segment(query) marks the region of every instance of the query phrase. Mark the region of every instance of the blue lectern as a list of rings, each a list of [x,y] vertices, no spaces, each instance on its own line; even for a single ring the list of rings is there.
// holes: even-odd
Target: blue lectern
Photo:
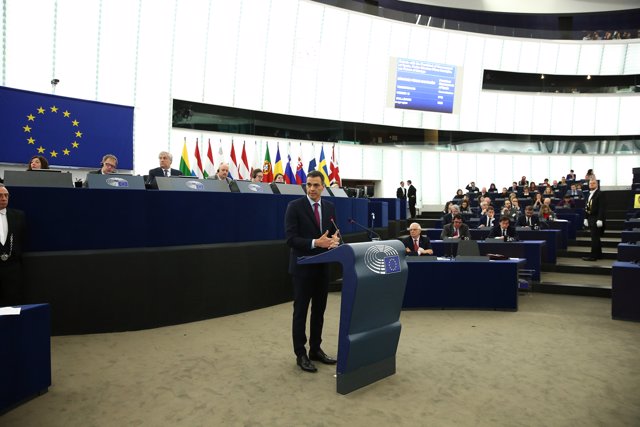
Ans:
[[[339,334],[337,372],[337,393],[347,394],[357,389],[394,374],[396,369],[395,357],[401,330],[401,325],[399,320],[408,274],[404,246],[399,240],[390,240],[349,244],[345,244],[319,255],[299,258],[298,263],[305,264],[339,262],[343,267],[342,301]]]

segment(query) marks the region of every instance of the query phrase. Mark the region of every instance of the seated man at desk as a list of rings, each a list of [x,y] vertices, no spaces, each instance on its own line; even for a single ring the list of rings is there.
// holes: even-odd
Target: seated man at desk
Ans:
[[[88,174],[100,174],[104,175],[117,173],[117,167],[118,161],[116,156],[112,154],[107,154],[103,156],[100,169],[93,171],[89,171]],[[84,188],[88,186],[88,179],[86,179],[83,184]]]
[[[431,247],[430,239],[426,236],[421,235],[421,225],[415,222],[408,227],[410,236],[402,239],[401,240],[405,246],[405,250],[406,254],[411,256],[428,255],[433,255],[433,251]]]
[[[173,159],[172,154],[165,151],[159,152],[159,167],[149,170],[148,177],[149,175],[148,182],[153,188],[157,188],[156,177],[162,177],[181,176],[183,175],[181,171],[176,169],[171,168],[172,160]]]
[[[527,227],[531,229],[538,229],[540,224],[539,225],[539,220],[538,216],[534,215],[533,207],[530,205],[525,207],[525,214],[519,217],[517,222],[517,226],[522,227]]]
[[[221,163],[218,168],[216,174],[213,175],[210,179],[225,181],[228,183],[231,183],[232,179],[228,177],[229,173],[229,164],[227,163]]]
[[[507,216],[502,216],[498,225],[494,226],[490,232],[487,238],[501,239],[505,241],[516,241],[517,237],[516,230],[511,224],[510,218]]]
[[[452,238],[470,239],[469,227],[465,224],[463,222],[462,216],[458,213],[453,215],[453,219],[452,223],[445,225],[442,231],[441,235],[441,239]]]
[[[480,217],[478,228],[493,227],[495,222],[495,212],[493,207],[489,206],[486,210],[486,213]]]
[[[565,195],[562,200],[561,200],[556,204],[556,208],[574,208],[575,206],[574,202],[570,194],[565,194]]]

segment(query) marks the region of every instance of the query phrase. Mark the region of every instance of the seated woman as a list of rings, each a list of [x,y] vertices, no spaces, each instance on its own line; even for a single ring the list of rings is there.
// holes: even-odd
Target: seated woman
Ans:
[[[488,191],[490,193],[497,193],[498,191],[498,190],[494,183],[491,183],[489,188]]]
[[[531,181],[529,185],[529,189],[530,193],[534,193],[537,192],[538,188],[535,182],[533,181]]]
[[[285,183],[284,175],[281,173],[275,174],[273,182],[280,183]]]
[[[553,221],[557,218],[555,214],[549,205],[543,203],[538,214],[540,220],[549,221]]]
[[[49,165],[47,159],[44,157],[40,155],[35,155],[30,159],[27,171],[37,170],[44,169],[49,169]]]
[[[263,178],[264,175],[262,170],[258,168],[255,168],[251,173],[251,181],[254,182],[262,182]]]
[[[530,192],[529,187],[524,187],[522,197],[528,198],[532,197],[531,196]]]
[[[452,202],[451,201],[447,201],[442,212],[444,216],[445,215],[449,213],[449,207]]]
[[[464,199],[463,199],[460,205],[460,213],[472,213],[472,211],[468,200]]]
[[[547,196],[552,197],[554,196],[554,194],[553,190],[551,186],[547,186],[549,187],[546,187],[543,193],[543,196]]]
[[[498,197],[501,198],[505,198],[505,199],[509,197],[509,195],[508,191],[506,187],[503,187],[501,192]]]
[[[464,196],[462,189],[458,189],[456,192],[456,194],[453,198],[453,200],[458,200],[463,198]]]
[[[586,181],[590,181],[592,179],[596,179],[596,176],[593,170],[594,169],[588,169],[587,174],[586,172],[585,179]]]
[[[538,211],[543,204],[543,201],[542,194],[538,193],[536,193],[534,199],[534,201],[532,205],[534,210]]]

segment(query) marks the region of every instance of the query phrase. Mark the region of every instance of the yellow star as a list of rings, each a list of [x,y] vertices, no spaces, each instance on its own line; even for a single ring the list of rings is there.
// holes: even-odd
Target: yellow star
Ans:
[[[41,146],[37,148],[38,153],[40,153],[41,154],[45,152],[45,148]]]
[[[74,148],[78,148],[79,144],[79,142],[78,144],[75,140],[73,143],[72,141],[72,147]]]
[[[73,126],[77,127],[79,124],[80,123],[76,120],[73,120],[72,123]]]
[[[28,144],[33,145],[35,143],[35,139],[32,137],[31,137],[27,139],[28,143]]]
[[[64,155],[67,156],[70,154],[70,150],[69,150],[65,148],[63,151]]]
[[[57,113],[58,109],[59,108],[55,106],[51,106],[53,107],[50,107],[51,112],[56,113]]]
[[[37,109],[38,114],[43,114],[45,113],[45,109],[41,106]]]
[[[29,133],[30,133],[31,129],[28,125],[24,125],[26,126],[23,126],[24,132]]]
[[[82,132],[78,131],[75,133],[76,137],[81,138],[82,136]]]
[[[63,112],[64,117],[66,117],[66,118],[70,117],[70,112],[66,111]]]
[[[30,113],[27,117],[28,121],[33,121],[35,120],[35,116],[34,116],[31,114]]]
[[[50,155],[55,158],[56,156],[57,158],[58,153],[54,150],[50,152]]]

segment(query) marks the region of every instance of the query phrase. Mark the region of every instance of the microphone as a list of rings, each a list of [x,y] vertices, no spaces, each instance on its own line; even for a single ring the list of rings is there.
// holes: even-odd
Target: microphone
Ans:
[[[330,217],[330,220],[334,227],[335,227],[337,234],[338,232],[339,240],[339,244],[341,245],[345,242],[343,242],[341,234],[339,229],[336,223],[335,222],[333,217]]]
[[[369,232],[369,237],[372,241],[375,240],[381,240],[380,235],[377,233],[372,229],[366,227],[360,224],[353,219],[349,217],[348,222],[355,225],[360,228],[368,232]]]

